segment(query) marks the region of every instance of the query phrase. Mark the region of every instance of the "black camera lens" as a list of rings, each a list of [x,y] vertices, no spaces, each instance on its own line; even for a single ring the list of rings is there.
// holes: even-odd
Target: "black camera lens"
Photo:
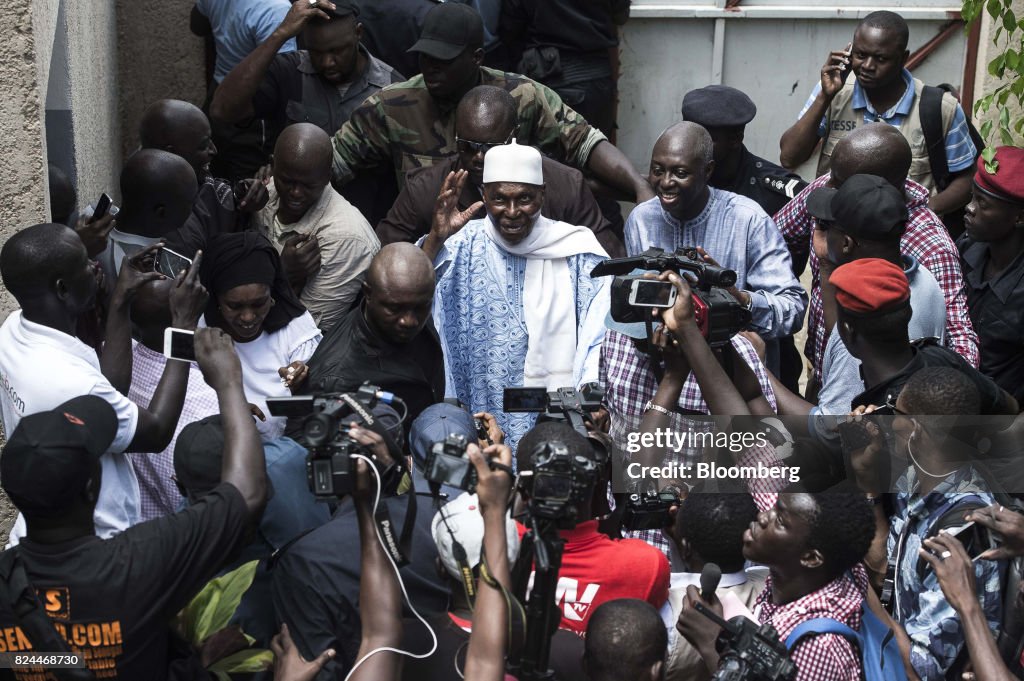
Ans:
[[[320,447],[330,442],[334,435],[335,423],[334,419],[322,413],[318,413],[310,416],[305,420],[303,433],[306,440],[310,447]]]

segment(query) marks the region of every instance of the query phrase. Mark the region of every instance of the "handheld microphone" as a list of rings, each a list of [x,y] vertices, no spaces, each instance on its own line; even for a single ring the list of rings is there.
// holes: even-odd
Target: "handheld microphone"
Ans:
[[[714,563],[706,563],[701,573],[700,580],[701,589],[700,594],[701,598],[707,602],[712,602],[715,597],[715,592],[720,582],[722,574],[720,567]]]

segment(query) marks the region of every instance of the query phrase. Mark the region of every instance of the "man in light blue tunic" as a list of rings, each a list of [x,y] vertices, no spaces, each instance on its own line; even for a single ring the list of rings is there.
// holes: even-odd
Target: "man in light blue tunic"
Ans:
[[[610,302],[607,278],[591,279],[590,270],[608,256],[588,228],[551,220],[542,215],[545,192],[540,152],[516,142],[491,148],[485,155],[482,201],[459,212],[457,201],[468,175],[464,170],[448,174],[438,198],[430,232],[421,242],[422,249],[434,260],[437,276],[433,315],[445,355],[447,392],[477,412],[486,411],[495,414],[513,449],[521,436],[534,424],[537,414],[503,413],[503,389],[508,386],[575,387],[597,379],[599,350],[604,333],[603,324]],[[488,215],[483,219],[469,220],[483,204]]]

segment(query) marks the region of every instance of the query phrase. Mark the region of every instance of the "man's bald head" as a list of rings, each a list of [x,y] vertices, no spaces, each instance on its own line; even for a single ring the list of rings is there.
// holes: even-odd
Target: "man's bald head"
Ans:
[[[459,167],[468,171],[470,183],[475,186],[482,184],[484,161],[487,147],[479,147],[480,144],[494,146],[507,143],[518,126],[518,108],[514,98],[506,90],[494,86],[482,85],[473,88],[461,99],[456,112],[456,134],[460,141],[458,147]]]
[[[155,149],[142,149],[131,156],[125,164],[120,177],[120,184],[123,203],[119,221],[123,226],[127,223],[137,226],[133,233],[150,237],[162,237],[168,232],[182,226],[190,214],[198,188],[196,176],[191,166],[182,158],[172,153]]]
[[[707,130],[700,125],[689,121],[683,121],[668,127],[659,137],[654,146],[655,151],[661,150],[677,152],[686,152],[708,165],[713,159],[713,141]]]
[[[333,155],[333,149],[330,138],[322,129],[315,125],[303,122],[290,125],[283,130],[276,143],[274,153],[275,172],[282,169],[287,171],[301,169],[321,172],[329,181]]]
[[[372,260],[367,272],[366,279],[367,285],[373,288],[423,289],[428,288],[433,289],[435,281],[433,264],[423,250],[413,244],[400,242],[385,245]]]
[[[681,122],[670,127],[661,134],[653,148],[649,170],[648,181],[658,196],[662,209],[677,219],[685,221],[696,217],[706,207],[710,194],[708,183],[715,167],[713,159],[714,145],[710,134],[701,126],[692,122]]]
[[[494,131],[495,135],[501,137],[501,141],[506,140],[516,127],[518,122],[518,110],[514,97],[505,89],[488,85],[473,87],[460,101],[456,113],[456,129],[460,137],[476,141],[488,141],[480,138],[487,131]]]
[[[191,165],[197,177],[202,178],[209,174],[209,164],[217,152],[213,144],[210,124],[206,115],[195,105],[181,100],[163,99],[150,104],[145,111],[140,122],[139,133],[142,147],[148,149],[159,149],[179,155]]]
[[[902,193],[910,168],[912,157],[910,145],[897,128],[880,122],[859,127],[838,142],[833,152],[831,163],[832,186],[839,187],[848,178],[856,174],[869,174],[884,178]]]
[[[408,243],[393,243],[383,247],[371,262],[364,285],[365,305],[365,317],[372,330],[379,336],[393,343],[403,344],[412,341],[429,320],[435,287],[435,276],[432,262],[420,248]]]

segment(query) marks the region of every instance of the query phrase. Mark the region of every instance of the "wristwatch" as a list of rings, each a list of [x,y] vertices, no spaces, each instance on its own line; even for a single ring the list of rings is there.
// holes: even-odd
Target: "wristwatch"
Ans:
[[[663,407],[659,405],[653,404],[652,400],[648,400],[644,406],[643,411],[645,413],[651,410],[659,412],[667,416],[672,416],[672,411]]]

